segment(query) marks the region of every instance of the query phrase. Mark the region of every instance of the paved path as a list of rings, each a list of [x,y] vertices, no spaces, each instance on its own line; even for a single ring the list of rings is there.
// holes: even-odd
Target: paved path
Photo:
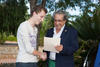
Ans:
[[[0,64],[9,63],[15,63],[16,62],[16,58],[18,51],[18,49],[17,42],[6,41],[4,44],[5,45],[0,45]]]

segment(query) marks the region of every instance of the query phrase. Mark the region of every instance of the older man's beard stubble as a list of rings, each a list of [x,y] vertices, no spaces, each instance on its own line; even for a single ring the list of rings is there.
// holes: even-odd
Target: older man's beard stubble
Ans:
[[[62,26],[60,24],[56,24],[55,26],[56,30],[60,31]]]

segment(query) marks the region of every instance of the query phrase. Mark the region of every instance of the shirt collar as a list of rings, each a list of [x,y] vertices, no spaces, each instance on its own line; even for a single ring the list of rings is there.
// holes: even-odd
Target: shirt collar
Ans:
[[[54,34],[57,34],[62,33],[65,26],[65,24],[64,24],[60,31],[57,33],[56,32],[56,28],[54,26]]]

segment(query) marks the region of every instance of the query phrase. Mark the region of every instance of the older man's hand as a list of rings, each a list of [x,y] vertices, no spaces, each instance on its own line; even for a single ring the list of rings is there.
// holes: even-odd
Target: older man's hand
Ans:
[[[60,52],[61,51],[63,50],[63,45],[58,45],[54,47],[56,48],[55,49]]]

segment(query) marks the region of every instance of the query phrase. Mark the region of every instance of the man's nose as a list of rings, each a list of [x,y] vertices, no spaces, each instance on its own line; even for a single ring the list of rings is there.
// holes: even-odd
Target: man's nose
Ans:
[[[59,22],[58,21],[55,22],[58,26]]]

